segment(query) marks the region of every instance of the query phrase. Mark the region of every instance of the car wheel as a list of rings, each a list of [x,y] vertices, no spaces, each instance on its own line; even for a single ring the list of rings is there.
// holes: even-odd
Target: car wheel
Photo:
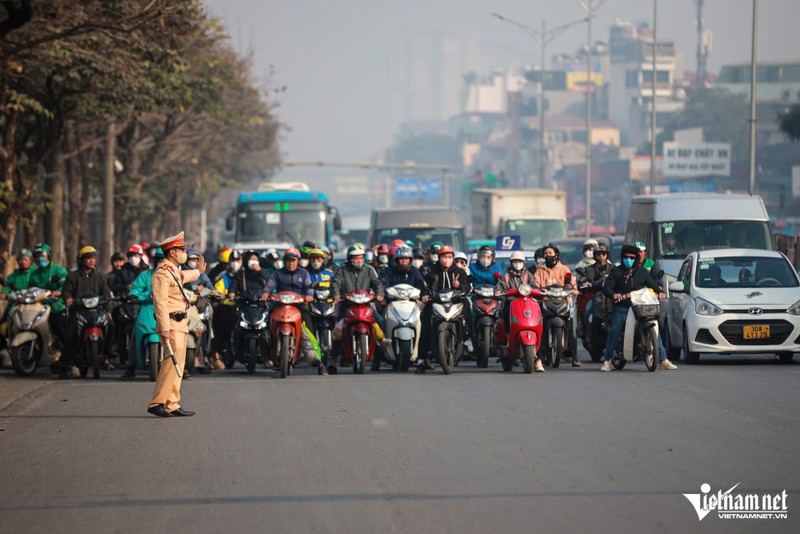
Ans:
[[[672,343],[671,337],[669,333],[669,325],[665,320],[664,327],[662,337],[667,355],[668,359],[673,360],[680,360],[681,358],[682,348],[673,346]]]
[[[685,323],[683,329],[683,356],[687,364],[695,364],[699,363],[700,356],[698,352],[693,352],[689,350],[689,339],[687,329]]]
[[[783,353],[778,353],[778,357],[779,357],[781,363],[788,363],[792,361],[794,357],[794,353],[788,352],[781,352]]]

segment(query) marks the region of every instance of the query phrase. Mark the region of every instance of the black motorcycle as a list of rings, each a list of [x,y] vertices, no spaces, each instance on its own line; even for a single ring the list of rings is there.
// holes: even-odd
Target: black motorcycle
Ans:
[[[432,294],[432,332],[435,338],[434,350],[445,374],[451,374],[463,355],[465,337],[464,312],[463,291],[455,289],[443,289]]]
[[[338,305],[334,302],[329,288],[323,288],[314,286],[314,300],[308,304],[310,314],[313,322],[313,332],[322,351],[322,365],[327,366],[332,348],[332,333],[336,323],[337,311]]]
[[[494,351],[494,331],[500,308],[499,303],[501,297],[495,296],[495,286],[487,284],[480,284],[473,287],[474,301],[473,309],[475,326],[475,337],[477,344],[475,351],[475,358],[478,367],[484,368],[488,367],[489,360]]]
[[[269,308],[267,303],[261,299],[259,294],[245,294],[237,297],[236,324],[234,329],[233,342],[236,360],[245,365],[248,374],[254,374],[257,364],[264,364],[268,358],[268,336]]]
[[[107,309],[109,300],[105,296],[96,295],[76,299],[72,307],[73,312],[76,313],[78,341],[78,349],[75,362],[79,369],[81,377],[86,377],[91,366],[94,379],[98,379],[100,375],[100,368],[109,328],[109,319]]]
[[[543,353],[543,361],[545,365],[549,365],[555,368],[559,367],[561,358],[568,352],[572,351],[571,312],[571,302],[572,290],[560,285],[551,285],[541,290],[545,298],[542,302],[543,328],[543,341],[541,349]]]

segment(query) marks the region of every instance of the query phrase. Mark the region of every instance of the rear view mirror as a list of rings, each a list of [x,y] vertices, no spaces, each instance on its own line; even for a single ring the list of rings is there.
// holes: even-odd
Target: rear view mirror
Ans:
[[[234,222],[235,212],[231,211],[225,220],[225,227],[226,231],[230,232],[234,230]]]
[[[669,284],[669,291],[678,293],[685,292],[685,286],[683,282],[681,281],[677,281]]]

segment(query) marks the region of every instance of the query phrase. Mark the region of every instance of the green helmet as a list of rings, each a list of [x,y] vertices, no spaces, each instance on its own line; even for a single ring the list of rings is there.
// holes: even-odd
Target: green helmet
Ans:
[[[641,241],[638,241],[633,243],[633,246],[637,248],[641,251],[646,251],[646,247],[645,243]]]
[[[46,255],[48,258],[52,256],[52,250],[50,246],[45,243],[40,243],[35,246],[33,253],[34,256]]]
[[[355,244],[355,245],[350,246],[347,251],[347,257],[349,258],[352,256],[365,255],[365,249],[361,246],[359,244]]]
[[[443,243],[437,241],[430,244],[429,251],[431,253],[438,253],[439,249],[440,249],[444,246]]]

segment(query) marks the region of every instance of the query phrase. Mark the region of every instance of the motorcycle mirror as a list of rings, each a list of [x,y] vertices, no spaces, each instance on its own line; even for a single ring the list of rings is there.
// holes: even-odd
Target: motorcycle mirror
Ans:
[[[502,277],[502,276],[499,272],[495,272],[493,276],[494,279],[497,280],[501,279]]]

